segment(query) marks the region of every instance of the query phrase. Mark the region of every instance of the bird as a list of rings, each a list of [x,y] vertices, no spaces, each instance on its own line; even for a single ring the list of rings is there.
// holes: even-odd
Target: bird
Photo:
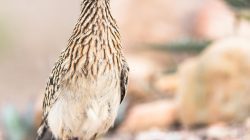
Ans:
[[[112,17],[110,6],[110,0],[81,0],[81,7],[80,16],[73,30],[67,46],[61,53],[58,60],[56,62],[46,85],[43,102],[43,113],[42,122],[37,131],[37,140],[53,139],[54,140],[93,140],[104,134],[113,126],[119,107],[123,100],[127,92],[129,67],[126,60],[122,49],[120,32],[119,31],[116,20]]]

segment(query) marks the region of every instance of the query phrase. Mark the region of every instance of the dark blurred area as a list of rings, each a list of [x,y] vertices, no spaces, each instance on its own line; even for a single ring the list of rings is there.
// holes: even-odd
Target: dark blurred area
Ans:
[[[130,79],[128,95],[122,104],[114,128],[105,136],[98,139],[103,140],[250,140],[250,4],[249,0],[135,0],[110,0],[113,14],[117,21],[121,32],[124,51],[130,67]],[[66,46],[80,11],[80,0],[0,0],[0,140],[35,140],[36,130],[41,120],[43,95],[46,82],[52,68],[60,53]]]

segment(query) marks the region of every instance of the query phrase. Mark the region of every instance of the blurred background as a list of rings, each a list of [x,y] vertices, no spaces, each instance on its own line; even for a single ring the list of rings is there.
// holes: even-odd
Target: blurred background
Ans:
[[[112,10],[120,28],[124,50],[130,67],[130,83],[127,97],[122,105],[114,128],[100,140],[250,140],[250,14],[250,0],[244,0],[111,0]],[[0,0],[0,140],[35,140],[35,132],[41,120],[41,105],[46,82],[52,68],[60,53],[66,46],[80,11],[80,0]]]

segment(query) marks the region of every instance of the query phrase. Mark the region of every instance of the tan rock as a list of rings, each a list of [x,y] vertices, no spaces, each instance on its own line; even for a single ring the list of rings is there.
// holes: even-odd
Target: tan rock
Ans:
[[[112,7],[116,17],[121,29],[121,32],[123,36],[125,44],[135,43],[150,44],[155,44],[164,43],[168,41],[172,41],[180,37],[189,32],[189,28],[189,24],[183,24],[184,21],[190,22],[190,19],[196,9],[198,9],[200,4],[208,0],[199,1],[201,0],[191,0],[187,1],[179,0],[172,1],[164,0],[135,0],[137,1],[131,0],[117,0],[112,3],[113,7]]]
[[[178,77],[179,79],[178,75],[173,74],[171,75],[167,75],[161,76],[157,79],[156,80],[154,83],[154,87],[159,91],[162,93],[164,93],[166,95],[171,95],[173,96],[175,94],[178,87],[179,80]]]
[[[214,124],[212,125],[208,128],[206,133],[207,137],[211,138],[212,139],[224,139],[230,137],[231,137],[232,134],[228,126],[227,126],[223,123],[216,123],[218,124]]]
[[[215,0],[207,0],[209,1],[205,1],[204,4],[197,13],[197,15],[195,23],[194,30],[196,34],[199,38],[212,39],[217,39],[222,38],[226,36],[231,35],[234,33],[234,23],[235,25],[234,15],[232,11],[227,7],[223,1]],[[219,21],[223,21],[224,22],[219,22]]]
[[[250,130],[250,117],[246,119],[245,123],[245,127]]]
[[[119,130],[119,131],[124,132],[136,132],[146,130],[153,128],[165,128],[175,122],[176,118],[176,104],[172,101],[164,100],[160,100],[162,101],[157,101],[149,103],[142,104],[134,106],[129,112],[127,117],[124,122],[121,126]]]
[[[185,138],[180,134],[179,134],[168,132],[161,130],[155,129],[154,129],[147,131],[138,133],[136,137],[135,136],[135,140],[181,140]]]
[[[250,46],[249,48],[250,40],[235,37],[222,40],[214,43],[197,59],[188,61],[181,66],[179,70],[180,80],[178,91],[178,96],[179,116],[182,123],[188,126],[201,123],[213,123],[219,121],[231,122],[244,121],[250,114],[250,95]]]
[[[160,68],[161,67],[157,64],[152,60],[151,60],[147,57],[131,55],[132,56],[128,57],[128,63],[130,67],[130,71],[129,75],[130,79],[129,80],[128,97],[137,102],[140,101],[146,101],[150,100],[153,95],[153,94],[150,89],[150,80],[153,76]]]
[[[244,19],[237,19],[235,13],[225,2],[218,0],[208,0],[203,3],[203,6],[201,6],[200,10],[198,10],[196,19],[194,23],[194,31],[195,35],[199,38],[208,39],[212,40],[219,39],[232,35],[239,35],[241,36],[250,38],[250,24],[248,20]],[[224,21],[222,22],[217,22],[219,21]]]
[[[241,36],[250,38],[250,24],[249,20],[245,20],[241,19],[242,20],[238,22],[240,22],[238,26],[237,34]]]
[[[249,140],[250,138],[250,117],[247,119],[246,120],[245,125],[246,129],[246,133],[243,137],[243,140]]]

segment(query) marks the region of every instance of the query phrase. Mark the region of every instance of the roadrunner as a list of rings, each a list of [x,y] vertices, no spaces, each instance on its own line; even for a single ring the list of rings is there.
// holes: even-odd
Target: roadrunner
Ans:
[[[67,47],[61,54],[52,71],[47,84],[43,104],[43,120],[38,132],[38,140],[48,139],[69,140],[73,139],[86,140],[91,140],[104,133],[112,126],[116,117],[119,105],[124,98],[127,89],[128,73],[129,69],[121,50],[120,36],[116,22],[112,16],[110,10],[110,0],[83,0],[82,3],[81,13]]]

